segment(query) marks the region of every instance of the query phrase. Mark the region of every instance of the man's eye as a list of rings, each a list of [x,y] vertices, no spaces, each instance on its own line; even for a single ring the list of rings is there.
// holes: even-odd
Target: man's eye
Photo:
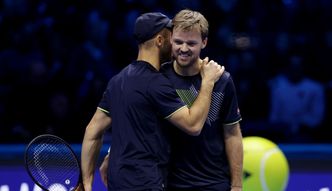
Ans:
[[[196,45],[196,43],[187,43],[189,44],[187,45],[192,47]]]

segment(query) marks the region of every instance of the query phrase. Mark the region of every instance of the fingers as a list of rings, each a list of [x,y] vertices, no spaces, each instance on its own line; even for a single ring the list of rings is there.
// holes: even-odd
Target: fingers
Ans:
[[[211,60],[207,63],[210,64],[219,65],[220,66],[218,63],[213,60]]]
[[[223,66],[221,66],[221,71],[220,69],[221,73],[221,74],[225,71],[225,67]]]
[[[218,69],[218,73],[216,78],[215,81],[216,82],[219,80],[225,70],[225,68],[226,67],[222,66],[219,65]]]
[[[101,177],[102,182],[107,188],[107,168],[106,170],[104,166],[101,166],[99,169]]]
[[[216,62],[213,60],[208,61],[208,57],[206,57],[203,61],[202,59],[202,64],[200,68],[201,69],[200,71],[202,78],[203,81],[214,83],[218,81],[225,70],[225,67],[220,65]]]
[[[107,178],[108,162],[109,154],[107,154],[104,158],[104,159],[99,169],[99,170],[103,184],[107,187]]]
[[[76,191],[84,191],[84,188],[82,184],[80,182],[79,184],[75,190]]]
[[[219,80],[225,69],[224,66],[219,65],[218,63],[213,60],[212,60],[207,63],[215,67],[215,75],[214,82],[217,82]]]

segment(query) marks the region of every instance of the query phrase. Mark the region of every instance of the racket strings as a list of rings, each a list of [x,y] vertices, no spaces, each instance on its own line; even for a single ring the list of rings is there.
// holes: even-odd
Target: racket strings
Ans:
[[[28,169],[32,175],[36,180],[41,185],[51,190],[71,190],[71,188],[74,188],[79,180],[80,168],[77,160],[75,155],[66,143],[64,143],[57,139],[51,139],[41,139],[40,141],[36,141],[30,145],[27,151],[27,165]]]

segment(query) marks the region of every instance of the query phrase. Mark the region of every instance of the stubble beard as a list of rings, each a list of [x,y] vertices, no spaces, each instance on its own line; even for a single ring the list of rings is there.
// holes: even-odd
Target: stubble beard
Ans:
[[[160,51],[159,54],[160,58],[160,62],[161,64],[169,61],[172,59],[171,52],[171,47],[170,45],[166,45],[166,43]]]
[[[186,69],[186,68],[190,68],[195,65],[195,62],[196,64],[198,58],[196,57],[191,57],[187,60],[189,61],[181,61],[181,60],[178,55],[176,59],[175,57],[175,59],[179,67]]]

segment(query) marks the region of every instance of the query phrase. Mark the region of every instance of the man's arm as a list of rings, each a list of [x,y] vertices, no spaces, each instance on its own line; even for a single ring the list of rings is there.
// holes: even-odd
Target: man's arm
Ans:
[[[94,115],[86,128],[82,145],[81,159],[82,177],[84,189],[86,191],[91,191],[93,182],[94,174],[95,169],[103,139],[103,135],[106,129],[110,126],[111,122],[111,118],[102,111],[97,109]]]
[[[243,165],[243,150],[242,135],[239,122],[231,125],[224,125],[224,135],[226,152],[230,167],[232,191],[238,191],[242,190]]]
[[[213,61],[208,62],[205,58],[201,66],[201,71],[202,81],[200,91],[198,96],[193,104],[189,109],[185,107],[172,114],[168,119],[171,123],[178,127],[187,133],[191,135],[199,135],[202,129],[207,117],[209,111],[211,100],[211,96],[215,82],[218,80],[224,71],[224,67],[220,65]]]

